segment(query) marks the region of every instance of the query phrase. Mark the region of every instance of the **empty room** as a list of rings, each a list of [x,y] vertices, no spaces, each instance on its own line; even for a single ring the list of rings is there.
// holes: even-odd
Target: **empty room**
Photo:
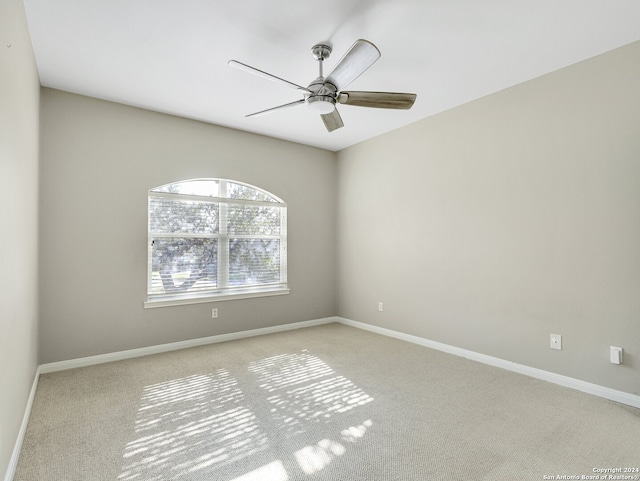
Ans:
[[[628,0],[442,2],[433,0],[199,1],[0,0],[0,227],[0,475],[6,481],[289,481],[556,480],[565,479],[640,480],[640,21],[640,2]]]

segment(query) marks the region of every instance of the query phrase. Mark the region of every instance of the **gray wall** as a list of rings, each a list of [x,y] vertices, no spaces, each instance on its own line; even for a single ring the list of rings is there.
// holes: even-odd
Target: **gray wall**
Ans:
[[[41,363],[64,360],[238,331],[322,318],[335,315],[335,224],[337,163],[335,153],[50,89],[42,89],[41,226]],[[290,295],[165,308],[145,309],[147,266],[147,189],[170,182],[199,177],[231,178],[264,188],[288,203],[288,275]],[[211,307],[219,308],[219,319],[211,319]]]
[[[639,395],[640,391],[640,43],[633,44],[424,120],[339,153],[338,314],[346,318],[407,333]],[[625,364],[620,366],[609,364],[609,345],[625,347]],[[549,349],[550,332],[563,335],[563,351]],[[377,302],[384,302],[384,312],[377,312]],[[432,92],[418,100],[427,103]]]
[[[38,179],[39,96],[40,89],[23,7],[22,0],[0,0],[0,225],[2,230],[0,237],[0,477],[4,479],[18,434],[37,366],[38,264]]]

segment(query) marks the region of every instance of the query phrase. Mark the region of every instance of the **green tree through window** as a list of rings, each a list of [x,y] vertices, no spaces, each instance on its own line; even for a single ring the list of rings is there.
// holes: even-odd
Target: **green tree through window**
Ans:
[[[151,189],[148,196],[149,231],[148,302],[195,299],[200,300],[213,297],[227,297],[236,295],[265,294],[286,289],[286,204],[275,196],[259,188],[235,181],[220,179],[196,179],[172,183]]]

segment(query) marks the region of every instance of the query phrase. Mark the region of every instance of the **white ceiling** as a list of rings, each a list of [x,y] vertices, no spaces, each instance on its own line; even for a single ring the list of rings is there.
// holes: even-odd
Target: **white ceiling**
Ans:
[[[327,0],[323,2],[299,0],[24,0],[35,56],[42,85],[336,151],[442,111],[640,39],[640,1],[632,0]],[[245,114],[301,99],[299,92],[228,66],[228,59],[235,59],[306,87],[318,74],[318,66],[309,49],[316,43],[329,43],[334,51],[325,64],[325,75],[359,37],[375,43],[383,56],[347,89],[353,90],[416,92],[417,100],[411,111],[373,109],[343,105],[339,107],[345,127],[329,134],[320,119],[303,105],[255,118],[244,118]]]

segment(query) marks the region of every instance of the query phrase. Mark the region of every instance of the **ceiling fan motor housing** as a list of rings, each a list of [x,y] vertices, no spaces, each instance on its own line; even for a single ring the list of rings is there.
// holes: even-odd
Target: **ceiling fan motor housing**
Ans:
[[[312,92],[307,99],[307,105],[310,110],[323,114],[329,113],[333,111],[335,107],[337,89],[333,84],[325,82],[324,77],[319,77],[311,83],[307,88]]]

